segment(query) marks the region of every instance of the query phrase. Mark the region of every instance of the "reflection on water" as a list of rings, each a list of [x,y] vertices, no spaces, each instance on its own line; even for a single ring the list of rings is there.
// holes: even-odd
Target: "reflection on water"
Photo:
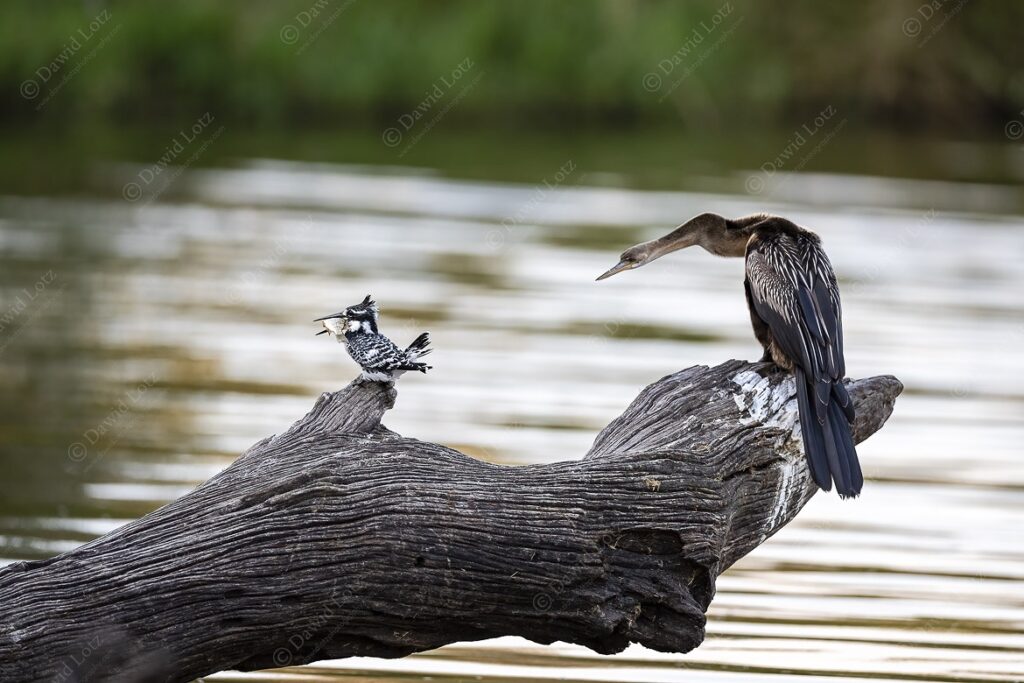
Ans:
[[[449,444],[475,456],[503,463],[546,462],[583,455],[594,436],[645,384],[682,367],[757,355],[742,296],[742,262],[683,252],[599,285],[593,282],[624,247],[657,234],[704,209],[735,215],[768,208],[820,231],[842,280],[851,375],[897,374],[908,386],[888,427],[859,450],[869,482],[856,502],[818,495],[795,522],[721,577],[704,646],[684,657],[633,648],[609,658],[567,644],[540,648],[515,637],[455,646],[397,661],[349,660],[266,674],[219,674],[214,680],[433,680],[728,681],[771,673],[774,679],[834,675],[901,680],[1015,680],[1024,672],[1024,461],[1023,362],[1018,351],[1024,341],[1024,231],[1019,217],[951,212],[921,201],[913,185],[870,203],[874,179],[817,178],[828,196],[777,195],[771,203],[739,196],[587,187],[582,170],[558,187],[456,181],[422,173],[262,162],[228,170],[194,170],[180,177],[174,196],[147,204],[104,198],[0,198],[0,381],[0,440],[4,477],[0,511],[0,555],[6,562],[63,552],[175,498],[228,464],[243,448],[301,417],[319,392],[340,388],[356,371],[339,346],[314,336],[312,318],[373,294],[383,307],[383,330],[402,343],[429,328],[436,348],[431,375],[405,378],[387,425],[400,433]],[[950,184],[942,196],[1012,196],[997,188],[985,195]]]

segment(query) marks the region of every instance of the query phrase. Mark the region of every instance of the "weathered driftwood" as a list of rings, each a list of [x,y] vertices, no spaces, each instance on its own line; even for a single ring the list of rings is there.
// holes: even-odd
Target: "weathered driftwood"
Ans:
[[[815,492],[801,454],[792,379],[771,365],[732,361],[714,368],[694,367],[653,383],[599,435],[585,459],[512,468],[482,462],[445,447],[399,436],[379,424],[396,397],[393,388],[355,382],[342,391],[323,395],[310,412],[284,433],[257,443],[228,468],[184,497],[73,551],[48,560],[18,563],[0,571],[0,680],[138,680],[147,671],[164,680],[185,681],[222,669],[252,670],[347,656],[398,657],[450,643],[513,634],[541,643],[569,641],[609,654],[635,642],[657,650],[683,652],[700,645],[717,576],[792,519]],[[851,382],[857,409],[855,437],[859,442],[883,426],[903,385],[891,376]]]

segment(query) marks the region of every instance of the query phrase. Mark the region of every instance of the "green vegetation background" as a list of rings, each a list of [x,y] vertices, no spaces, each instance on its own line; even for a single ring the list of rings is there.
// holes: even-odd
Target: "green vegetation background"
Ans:
[[[352,123],[391,122],[423,101],[431,87],[469,57],[484,75],[450,114],[451,122],[556,129],[580,125],[622,128],[655,125],[701,128],[800,122],[829,104],[866,125],[948,131],[997,130],[1024,107],[1024,3],[1008,0],[817,2],[607,0],[593,1],[512,0],[345,0],[117,2],[49,2],[6,0],[0,8],[0,120],[10,123],[77,124],[90,121],[121,122],[183,120],[209,110],[223,120],[254,127],[344,126]],[[42,108],[18,88],[59,55],[76,34],[103,10],[109,13],[112,35]],[[731,32],[663,99],[683,66],[668,75],[658,68],[723,11],[726,18],[687,59],[690,65],[731,26]],[[643,78],[652,72],[664,76],[664,89],[652,93]],[[905,21],[917,17],[922,30],[915,38],[906,34]],[[281,34],[290,25],[298,37],[291,45]],[[93,46],[87,42],[73,62],[82,62]],[[67,74],[60,72],[45,85],[50,88]]]

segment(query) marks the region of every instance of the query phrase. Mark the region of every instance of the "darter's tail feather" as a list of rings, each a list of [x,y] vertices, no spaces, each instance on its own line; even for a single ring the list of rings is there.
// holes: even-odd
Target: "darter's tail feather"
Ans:
[[[796,368],[796,378],[799,413],[805,453],[812,476],[819,487],[826,491],[831,490],[833,480],[841,497],[854,497],[860,493],[863,483],[863,476],[852,438],[848,417],[852,415],[852,403],[841,383],[832,385],[826,408],[819,419],[811,404],[816,398],[814,389],[809,385],[807,377],[801,369]]]

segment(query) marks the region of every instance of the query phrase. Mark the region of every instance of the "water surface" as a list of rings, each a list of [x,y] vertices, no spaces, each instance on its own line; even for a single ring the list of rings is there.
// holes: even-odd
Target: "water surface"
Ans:
[[[258,674],[219,673],[220,681],[442,680],[695,681],[851,679],[1009,681],[1024,677],[1024,405],[1022,345],[1024,341],[1024,233],[1017,186],[890,180],[828,173],[778,178],[763,196],[745,196],[742,170],[694,180],[688,191],[650,190],[612,181],[570,158],[538,169],[535,183],[453,178],[421,168],[344,166],[256,159],[185,171],[163,190],[153,185],[134,203],[120,197],[138,166],[102,166],[90,192],[8,194],[0,198],[0,381],[0,437],[5,481],[0,506],[0,557],[6,562],[61,553],[179,496],[227,465],[241,450],[302,416],[320,392],[341,388],[356,372],[340,346],[315,335],[311,319],[372,294],[382,304],[382,329],[401,343],[428,329],[436,347],[431,375],[403,378],[397,405],[384,422],[399,433],[446,444],[495,463],[524,464],[581,457],[599,431],[647,384],[683,367],[758,356],[742,294],[742,262],[686,251],[600,284],[592,282],[626,246],[658,235],[700,210],[736,215],[768,209],[819,231],[842,282],[850,375],[896,374],[908,387],[887,427],[859,448],[868,483],[856,502],[818,494],[795,521],[720,578],[704,645],[688,655],[665,655],[635,647],[609,658],[564,643],[544,648],[514,637],[455,646],[395,661],[353,659]]]

